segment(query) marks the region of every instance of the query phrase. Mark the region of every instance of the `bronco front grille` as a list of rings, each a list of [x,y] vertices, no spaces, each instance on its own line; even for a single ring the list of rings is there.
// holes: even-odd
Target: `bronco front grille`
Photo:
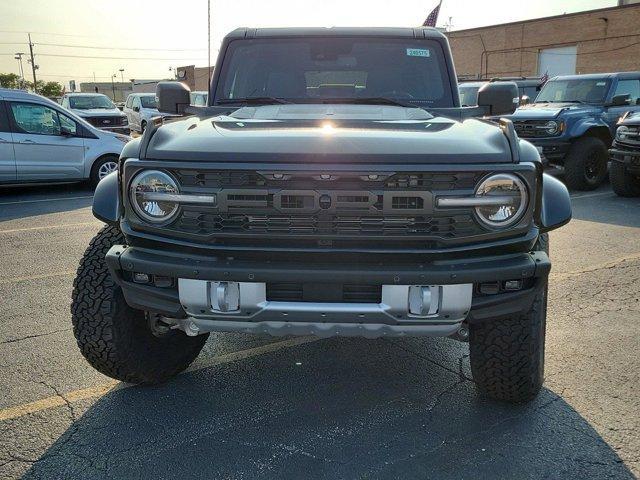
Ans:
[[[292,235],[322,237],[358,237],[421,236],[444,238],[464,237],[482,233],[481,229],[470,214],[439,216],[395,216],[347,215],[328,216],[319,214],[301,215],[290,215],[274,214],[270,215],[205,213],[197,210],[185,209],[179,219],[171,228],[181,232],[199,235],[213,236],[220,234]]]

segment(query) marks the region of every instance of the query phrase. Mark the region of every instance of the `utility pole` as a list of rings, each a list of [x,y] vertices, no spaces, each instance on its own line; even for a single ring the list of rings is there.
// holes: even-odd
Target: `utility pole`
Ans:
[[[211,23],[210,16],[211,4],[211,0],[207,0],[208,15],[207,16],[208,23],[207,27],[208,35],[208,85],[211,81]],[[194,80],[195,82],[195,77]]]
[[[38,67],[35,63],[34,55],[33,50],[33,42],[32,44],[30,33],[28,35],[29,42],[30,56],[30,61],[32,69],[33,79],[33,88],[35,93],[37,93],[37,87],[36,70]]]
[[[117,75],[115,73],[111,76],[112,90],[113,95],[113,99],[114,103],[116,101],[115,96],[115,88],[114,77],[115,79]]]
[[[23,88],[25,80],[24,78],[24,74],[22,60],[22,56],[26,54],[25,53],[20,52],[16,53],[14,58],[19,61],[20,80],[19,84],[19,88]]]

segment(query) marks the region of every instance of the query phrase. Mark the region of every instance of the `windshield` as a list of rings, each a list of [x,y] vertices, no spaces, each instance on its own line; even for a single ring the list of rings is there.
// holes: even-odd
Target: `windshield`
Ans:
[[[546,83],[536,99],[536,103],[545,102],[551,102],[555,103],[568,102],[603,103],[608,91],[610,81],[605,79],[572,79],[570,80],[554,80]]]
[[[257,97],[282,99],[295,103],[328,103],[332,100],[343,101],[383,98],[400,101],[421,107],[453,107],[453,101],[447,70],[442,49],[437,42],[428,40],[375,38],[312,38],[305,38],[240,40],[231,42],[223,63],[214,103],[238,100]]]
[[[155,100],[155,95],[150,95],[148,96],[141,96],[140,98],[142,107],[145,108],[149,108],[153,109],[157,108],[156,99]]]
[[[114,109],[116,108],[109,98],[104,95],[97,95],[93,96],[73,96],[69,97],[69,102],[70,108],[75,109],[81,110],[94,109]]]
[[[473,106],[477,105],[477,100],[478,92],[480,88],[479,86],[470,86],[460,85],[459,90],[460,100],[461,106]]]

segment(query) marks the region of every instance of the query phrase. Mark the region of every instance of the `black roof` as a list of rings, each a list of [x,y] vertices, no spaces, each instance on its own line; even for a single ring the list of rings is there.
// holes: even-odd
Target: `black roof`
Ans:
[[[332,27],[328,28],[316,27],[272,28],[248,28],[239,28],[227,34],[226,39],[251,38],[302,37],[347,37],[351,36],[356,37],[381,37],[422,38],[445,39],[444,35],[434,28],[427,27],[405,28],[383,27]]]

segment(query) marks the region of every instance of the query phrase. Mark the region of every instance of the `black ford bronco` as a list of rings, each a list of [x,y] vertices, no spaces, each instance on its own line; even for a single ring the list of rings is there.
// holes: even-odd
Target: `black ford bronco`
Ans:
[[[74,332],[83,355],[98,371],[125,382],[160,383],[188,367],[213,331],[326,336],[445,336],[469,342],[472,372],[479,391],[493,398],[517,402],[534,398],[543,381],[547,280],[550,268],[547,232],[569,222],[572,211],[565,185],[544,173],[537,149],[517,137],[510,120],[496,122],[471,118],[512,113],[518,100],[516,84],[490,83],[480,90],[477,107],[461,108],[451,54],[446,38],[434,29],[239,29],[225,37],[211,83],[207,107],[190,107],[189,88],[178,82],[160,83],[157,92],[160,111],[184,114],[184,118],[147,128],[142,137],[125,145],[118,170],[99,183],[93,203],[93,214],[107,224],[93,239],[81,261],[74,285],[72,309]]]
[[[617,195],[627,197],[636,197],[640,196],[640,113],[631,113],[622,117],[618,125],[612,147],[609,151],[611,159],[610,178],[613,190]]]

